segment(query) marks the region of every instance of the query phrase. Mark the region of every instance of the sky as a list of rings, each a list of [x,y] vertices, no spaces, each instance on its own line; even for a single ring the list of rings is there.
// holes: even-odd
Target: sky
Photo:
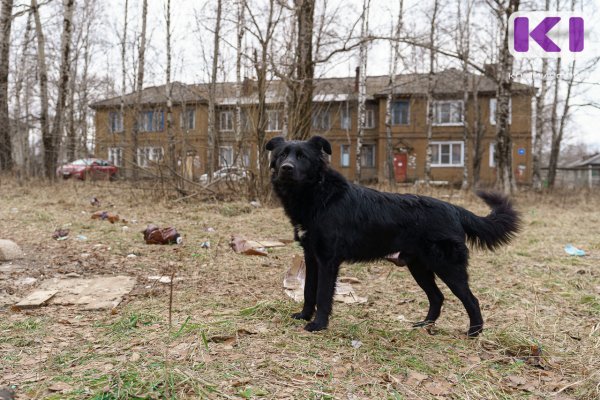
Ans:
[[[180,81],[188,83],[207,81],[212,42],[211,28],[214,24],[214,10],[216,1],[172,0],[173,81]],[[165,0],[149,0],[148,26],[149,26],[149,46],[146,82],[150,85],[164,83]],[[120,53],[116,32],[122,29],[124,0],[102,0],[106,35],[103,39],[112,44],[108,51],[104,50],[98,56],[98,61],[105,73],[119,78],[115,79],[120,83]],[[600,133],[597,128],[600,118],[600,108],[575,106],[571,111],[572,117],[565,137],[569,143],[584,141],[591,149],[600,151]],[[577,61],[577,71],[592,57],[600,54],[600,0],[585,0],[585,6],[578,6],[585,19],[585,50]],[[385,0],[371,0],[370,27],[371,32],[389,33],[393,21],[398,13],[398,2]],[[362,8],[363,0],[326,0],[327,10],[336,12],[330,27],[333,31],[342,30],[357,18]],[[595,66],[584,76],[573,97],[573,104],[578,105],[594,102],[600,103],[600,68]],[[408,31],[423,30],[433,0],[404,0],[405,26]],[[325,66],[318,67],[316,72],[318,76],[352,76],[358,63],[356,51],[335,58]],[[368,60],[368,75],[388,75],[390,50],[388,43],[380,42],[370,46]],[[141,1],[129,0],[130,5],[129,12],[130,38],[138,27],[141,13],[139,9]],[[472,25],[472,34],[480,38],[487,34],[483,30],[490,17],[486,15],[478,15]],[[230,20],[224,23],[223,29],[228,43],[234,43],[234,22]],[[528,64],[516,62],[514,73],[524,74],[520,81],[529,83]],[[458,0],[443,0],[447,19],[452,14]],[[233,68],[229,66],[221,71],[219,79],[235,79]],[[232,45],[227,43],[221,46],[225,57],[233,58],[234,52]],[[440,30],[453,28],[445,21],[440,21]],[[524,6],[531,8],[535,1],[523,2]],[[410,49],[405,48],[401,51],[409,57]],[[448,66],[447,61],[440,61],[440,67]],[[225,0],[225,4],[233,4],[233,0]],[[403,66],[399,65],[398,72],[403,73]],[[257,7],[256,14],[260,17],[261,11]],[[135,53],[133,44],[129,51]],[[534,74],[539,65],[533,68]],[[421,62],[427,62],[422,56]],[[324,0],[317,0],[320,5]]]

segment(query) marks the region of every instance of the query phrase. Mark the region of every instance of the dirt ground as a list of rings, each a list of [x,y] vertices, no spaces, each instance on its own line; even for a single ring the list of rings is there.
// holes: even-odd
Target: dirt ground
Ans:
[[[292,230],[280,207],[252,207],[247,201],[216,202],[157,200],[154,191],[128,188],[122,183],[61,182],[54,186],[32,183],[22,186],[3,180],[0,187],[0,239],[12,239],[22,247],[26,257],[11,263],[0,263],[0,302],[13,304],[47,279],[74,273],[83,277],[126,275],[137,278],[136,286],[115,310],[85,311],[75,306],[49,306],[23,311],[0,305],[0,388],[13,388],[18,399],[264,398],[275,399],[600,399],[600,195],[587,193],[546,196],[519,194],[515,200],[524,220],[524,229],[513,244],[493,253],[475,250],[471,252],[470,283],[482,306],[486,326],[483,335],[473,340],[464,336],[469,321],[460,302],[443,286],[447,301],[437,326],[429,331],[411,328],[411,323],[424,317],[428,302],[406,269],[387,262],[343,265],[341,275],[358,278],[357,294],[368,297],[367,304],[336,304],[329,330],[313,334],[302,331],[303,324],[288,317],[301,306],[285,295],[281,283],[293,255],[302,253],[297,244],[269,250],[268,257],[238,255],[229,248],[230,235],[239,234],[251,239],[292,239]],[[168,246],[145,245],[140,232],[150,223],[178,228],[184,244]],[[431,194],[483,214],[488,210],[474,195],[454,191],[437,191]],[[149,276],[174,273],[176,278],[173,286],[171,327],[169,323],[169,285],[148,280]],[[89,218],[99,209],[118,213],[129,222],[113,224]],[[588,252],[586,257],[568,256],[563,249],[568,242]],[[51,238],[56,228],[70,229],[69,239],[60,242]],[[101,208],[90,205],[92,195],[100,200]],[[210,248],[201,248],[208,240]]]

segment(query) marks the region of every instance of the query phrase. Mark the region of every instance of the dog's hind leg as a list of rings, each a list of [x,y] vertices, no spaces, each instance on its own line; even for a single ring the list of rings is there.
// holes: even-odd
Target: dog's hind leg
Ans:
[[[314,255],[307,251],[305,251],[305,264],[306,268],[304,294],[304,304],[301,312],[292,314],[292,318],[297,319],[310,320],[314,314],[317,301],[318,273],[318,267],[316,259]]]
[[[442,281],[449,287],[453,294],[459,298],[463,304],[468,314],[470,321],[470,326],[466,335],[473,338],[483,331],[483,321],[478,300],[471,291],[468,284],[468,275],[466,269],[466,265],[447,265],[442,268],[436,269],[435,273],[439,276]]]
[[[413,327],[421,327],[429,325],[435,322],[440,315],[444,297],[442,293],[435,282],[435,277],[434,273],[423,266],[413,261],[408,263],[409,270],[417,283],[425,292],[429,301],[429,309],[425,320],[413,324]]]

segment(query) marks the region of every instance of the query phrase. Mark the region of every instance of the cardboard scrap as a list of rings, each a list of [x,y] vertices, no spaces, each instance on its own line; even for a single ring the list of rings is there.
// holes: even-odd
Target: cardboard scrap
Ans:
[[[237,253],[249,255],[254,255],[267,256],[268,254],[266,250],[267,248],[282,247],[286,244],[277,240],[265,240],[259,241],[249,240],[245,239],[240,236],[236,235],[232,235],[230,242],[231,248]]]
[[[47,303],[58,291],[56,290],[36,290],[20,301],[15,305],[16,308],[21,309],[27,309],[36,308],[41,306]]]
[[[296,302],[302,302],[304,298],[304,290],[306,270],[305,262],[303,257],[299,255],[294,255],[292,259],[292,264],[286,272],[283,284],[285,293]],[[341,302],[348,304],[361,304],[367,302],[367,297],[358,296],[355,292],[351,282],[356,283],[360,282],[358,279],[350,277],[342,277],[337,280],[334,297],[334,301]]]
[[[23,257],[22,251],[18,245],[14,242],[10,240],[4,240],[0,239],[0,261],[9,261]]]
[[[62,279],[56,278],[42,282],[39,288],[15,306],[19,308],[24,308],[19,305],[32,296],[41,296],[42,293],[54,293],[45,301],[51,305],[76,305],[81,307],[85,310],[91,310],[112,309],[119,305],[123,297],[132,290],[136,282],[135,277],[125,276],[110,276],[85,279],[72,278]],[[33,303],[30,307],[37,307]],[[45,303],[40,303],[38,306]]]

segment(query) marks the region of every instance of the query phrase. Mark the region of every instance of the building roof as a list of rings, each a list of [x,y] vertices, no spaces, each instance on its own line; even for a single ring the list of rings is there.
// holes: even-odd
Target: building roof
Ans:
[[[314,80],[315,86],[313,101],[318,102],[326,102],[345,101],[356,98],[356,77],[341,77],[339,78],[322,78]],[[208,103],[208,96],[209,84],[186,84],[175,82],[172,86],[172,104],[191,103]],[[393,93],[397,95],[425,95],[427,91],[428,79],[428,74],[413,73],[397,75]],[[451,68],[435,74],[434,83],[434,93],[438,95],[446,95],[462,93],[463,76],[462,71]],[[367,98],[372,100],[377,97],[386,96],[389,92],[389,76],[367,76]],[[141,104],[146,106],[164,104],[167,100],[166,85],[143,88]],[[236,84],[231,82],[216,83],[215,91],[218,105],[232,105],[236,104],[235,90]],[[489,77],[477,74],[469,74],[469,92],[476,84],[479,92],[484,93],[496,93],[496,83]],[[266,101],[271,104],[284,102],[285,84],[280,80],[272,80],[267,83]],[[256,81],[248,80],[244,82],[246,95],[242,97],[242,104],[255,104],[258,100],[256,89]],[[121,95],[93,103],[90,107],[94,109],[119,107],[121,103]],[[525,84],[513,82],[513,91],[533,94],[534,87]],[[134,92],[125,95],[125,104],[134,104],[138,97]]]
[[[571,163],[568,164],[564,167],[569,168],[587,167],[590,166],[599,166],[600,164],[600,153],[594,155],[586,157]]]

